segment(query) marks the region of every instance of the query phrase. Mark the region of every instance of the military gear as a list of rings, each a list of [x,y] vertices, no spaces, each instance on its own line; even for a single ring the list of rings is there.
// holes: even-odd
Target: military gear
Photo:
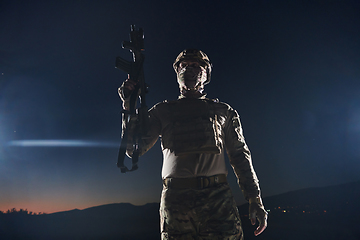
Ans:
[[[164,187],[174,189],[202,189],[206,188],[213,187],[220,184],[227,183],[227,178],[225,174],[218,174],[220,175],[208,176],[204,176],[193,178],[167,178],[163,180],[163,183]]]
[[[196,153],[206,153],[219,154],[222,147],[222,140],[220,137],[221,131],[220,116],[215,114],[215,109],[216,105],[207,100],[200,100],[202,101],[187,99],[169,102],[168,112],[171,123],[168,134],[162,136],[164,140],[163,143],[163,147],[171,149],[176,155]]]
[[[235,204],[230,191],[220,191],[227,183],[220,184],[200,189],[193,189],[194,183],[187,183],[188,179],[198,179],[198,177],[207,177],[227,173],[224,155],[226,149],[230,163],[237,177],[241,189],[246,199],[260,198],[260,190],[257,177],[252,165],[251,154],[244,138],[240,119],[236,111],[227,104],[202,97],[198,99],[182,97],[175,101],[166,101],[157,104],[149,110],[149,131],[139,142],[139,152],[141,156],[152,147],[160,135],[163,154],[163,160],[162,177],[165,183],[162,195],[160,211],[161,219],[162,239],[242,239],[242,231]],[[252,205],[251,209],[255,207],[258,218],[261,213],[259,205]],[[127,154],[131,156],[133,146],[129,144]],[[184,190],[178,187],[183,184],[187,186]],[[171,180],[165,179],[174,179],[172,188]]]
[[[203,92],[204,87],[205,83],[207,80],[207,73],[205,68],[201,66],[194,66],[196,67],[190,66],[185,66],[187,67],[180,68],[177,74],[177,80],[179,84],[180,91],[184,92],[187,91],[194,91]]]
[[[186,60],[195,60],[199,62],[201,66],[205,68],[207,74],[207,78],[204,84],[205,85],[209,83],[211,78],[212,65],[208,57],[205,53],[200,50],[194,49],[185,49],[179,54],[173,64],[173,67],[176,73],[178,73],[178,68],[181,61]]]
[[[138,144],[140,136],[145,134],[148,128],[148,121],[147,115],[148,109],[146,104],[145,95],[147,92],[147,86],[144,79],[144,72],[143,68],[144,58],[142,51],[144,51],[144,38],[143,29],[136,30],[135,25],[131,25],[130,37],[130,41],[123,41],[122,47],[130,50],[133,55],[133,62],[130,62],[120,57],[117,57],[115,67],[128,73],[130,78],[137,83],[134,90],[129,97],[120,87],[119,91],[120,95],[123,101],[123,105],[122,118],[125,126],[130,125],[130,121],[132,117],[136,116],[138,120],[138,123],[135,131],[132,131],[133,136],[131,136],[133,148],[132,159],[132,168],[129,170],[124,164],[125,154],[127,146],[129,143],[128,139],[129,135],[126,126],[123,129],[121,144],[119,149],[117,165],[121,170],[122,173],[136,170],[138,167]],[[136,105],[138,98],[141,106],[136,110]],[[128,101],[124,100],[128,97]]]
[[[238,179],[239,185],[246,199],[251,201],[250,208],[252,217],[255,213],[263,225],[256,230],[260,233],[266,225],[266,213],[257,200],[254,204],[253,199],[260,199],[260,190],[257,177],[252,165],[251,154],[244,138],[239,117],[236,111],[227,104],[205,98],[204,87],[210,81],[212,66],[206,54],[199,50],[193,49],[187,49],[180,53],[174,62],[173,66],[178,78],[181,94],[178,100],[159,103],[149,110],[148,118],[149,122],[149,131],[138,140],[137,151],[140,156],[147,152],[156,142],[160,136],[163,155],[162,177],[164,186],[160,205],[161,231],[162,240],[172,239],[177,240],[197,239],[208,240],[212,239],[243,240],[243,234],[239,214],[229,186],[226,181],[227,170],[224,155],[225,149],[231,165]],[[137,119],[135,118],[123,123],[123,129],[127,129],[131,132],[136,130]],[[132,157],[134,145],[127,144],[127,156]]]
[[[255,224],[256,218],[258,219],[259,223],[259,228],[262,226],[264,226],[264,230],[266,228],[267,224],[267,220],[268,214],[263,205],[262,200],[260,197],[255,197],[257,198],[250,198],[249,201],[249,219],[251,219],[253,224]],[[260,234],[261,232],[257,233]]]
[[[160,135],[161,137],[162,149],[164,158],[163,163],[162,178],[188,178],[200,176],[210,176],[220,174],[227,174],[226,166],[224,156],[225,148],[228,154],[230,162],[238,179],[241,188],[246,199],[260,196],[260,191],[257,177],[252,165],[250,151],[245,141],[239,117],[236,111],[227,104],[203,98],[201,99],[192,99],[182,98],[175,101],[163,102],[156,105],[149,111],[149,121],[150,127],[148,132],[139,142],[139,152],[140,156],[150,149],[155,143]],[[129,144],[127,154],[131,157],[133,145]],[[181,128],[188,133],[183,135],[177,128]],[[196,131],[197,127],[203,131]],[[194,113],[194,118],[189,117]],[[187,113],[189,110],[191,114]]]
[[[163,187],[160,209],[161,233],[162,240],[182,240],[195,239],[210,240],[217,239],[236,240],[243,239],[243,233],[240,219],[237,207],[228,184],[224,183],[213,187],[198,190],[192,189],[183,189],[181,190]]]

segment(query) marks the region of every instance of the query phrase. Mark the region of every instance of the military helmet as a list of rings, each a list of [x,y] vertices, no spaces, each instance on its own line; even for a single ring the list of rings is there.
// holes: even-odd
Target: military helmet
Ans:
[[[207,79],[205,83],[203,84],[207,84],[210,82],[212,67],[212,65],[208,57],[205,53],[200,50],[196,49],[185,49],[179,54],[173,64],[173,69],[174,67],[175,72],[177,72],[178,67],[181,61],[190,59],[199,61],[201,66],[205,67],[207,71]]]

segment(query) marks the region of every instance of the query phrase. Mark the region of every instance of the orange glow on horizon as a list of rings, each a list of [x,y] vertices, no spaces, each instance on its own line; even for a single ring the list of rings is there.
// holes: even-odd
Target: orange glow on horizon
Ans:
[[[142,199],[142,201],[137,200],[131,201],[121,201],[121,199],[109,199],[104,201],[104,199],[87,199],[81,198],[77,199],[67,200],[64,198],[56,198],[58,199],[51,198],[46,199],[42,199],[38,200],[37,199],[31,200],[27,199],[25,200],[0,202],[0,211],[5,212],[14,208],[18,211],[21,209],[26,210],[33,213],[46,213],[48,214],[65,211],[68,211],[76,209],[82,210],[88,208],[109,204],[118,203],[130,203],[134,205],[143,205],[150,202],[155,202],[148,199]]]
[[[76,204],[72,202],[60,201],[55,202],[51,201],[36,201],[31,202],[27,201],[26,202],[17,202],[0,204],[0,211],[5,212],[14,208],[18,211],[21,209],[26,210],[29,212],[36,213],[36,214],[41,213],[45,213],[49,214],[52,213],[72,210],[77,209],[81,210],[84,209],[96,206],[108,204],[109,203],[101,203],[89,202],[81,204]]]

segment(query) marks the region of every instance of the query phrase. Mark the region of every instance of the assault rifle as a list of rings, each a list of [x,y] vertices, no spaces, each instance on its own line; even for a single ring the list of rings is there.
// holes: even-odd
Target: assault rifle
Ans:
[[[122,117],[125,122],[125,127],[123,131],[120,147],[119,149],[117,166],[120,168],[122,173],[124,173],[138,169],[139,147],[139,141],[142,135],[146,133],[147,129],[148,120],[147,114],[148,110],[146,103],[145,96],[147,92],[147,85],[145,84],[143,67],[144,59],[144,54],[141,52],[144,51],[144,38],[143,29],[136,30],[135,25],[131,25],[130,37],[130,41],[122,41],[122,48],[129,49],[133,56],[133,62],[128,61],[120,57],[117,57],[115,67],[124,71],[129,74],[129,78],[137,83],[134,90],[131,94],[130,99],[130,109],[122,111]],[[131,144],[133,145],[132,162],[132,167],[130,170],[124,165],[124,161],[129,137],[129,125],[130,119],[135,115],[137,120],[133,138],[132,136],[133,141]],[[137,101],[139,98],[140,107],[136,109]]]

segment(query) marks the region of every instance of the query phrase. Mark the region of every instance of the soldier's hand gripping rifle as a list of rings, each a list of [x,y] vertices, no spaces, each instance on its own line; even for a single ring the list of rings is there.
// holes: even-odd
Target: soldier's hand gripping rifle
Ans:
[[[124,109],[122,112],[123,121],[125,121],[125,128],[123,131],[120,148],[119,150],[117,166],[120,168],[122,173],[126,173],[128,171],[133,171],[138,168],[137,164],[139,155],[139,142],[142,135],[146,133],[147,129],[148,119],[147,115],[148,109],[146,105],[145,95],[147,92],[147,87],[145,83],[143,67],[144,57],[142,51],[144,51],[144,38],[143,29],[136,30],[135,25],[131,25],[130,37],[130,41],[123,41],[122,47],[130,50],[133,55],[133,62],[127,61],[120,57],[116,57],[116,68],[120,69],[128,73],[130,79],[137,83],[134,90],[132,92],[130,98],[130,105],[129,109]],[[129,144],[133,145],[132,162],[132,168],[129,170],[124,164],[124,162],[127,146]],[[137,122],[132,138],[133,143],[128,143],[129,138],[129,123],[133,116],[136,116]],[[140,108],[136,108],[138,98],[140,103]]]

